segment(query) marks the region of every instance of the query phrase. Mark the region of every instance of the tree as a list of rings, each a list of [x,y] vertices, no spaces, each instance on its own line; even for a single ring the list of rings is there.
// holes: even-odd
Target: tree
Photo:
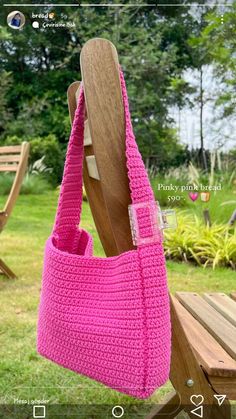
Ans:
[[[168,8],[144,7],[133,6],[125,8],[83,8],[73,9],[66,7],[55,9],[58,16],[62,13],[75,22],[75,28],[63,28],[59,30],[55,28],[33,30],[30,24],[33,20],[30,7],[25,7],[24,12],[28,23],[22,31],[12,33],[10,28],[6,30],[12,34],[11,39],[0,39],[0,64],[6,71],[12,74],[14,87],[5,95],[8,107],[14,116],[14,121],[6,124],[1,136],[2,140],[8,135],[18,135],[19,137],[46,136],[50,133],[55,135],[62,147],[66,144],[70,127],[66,99],[66,89],[72,81],[80,79],[79,56],[82,45],[90,38],[98,36],[108,38],[116,44],[127,81],[135,131],[144,158],[151,156],[165,156],[165,165],[175,161],[175,150],[181,153],[181,147],[178,143],[178,137],[169,114],[169,107],[177,102],[180,107],[184,105],[188,86],[182,79],[182,71],[193,64],[188,39],[196,23],[191,15],[189,6]],[[44,7],[43,12],[50,11],[50,8]]]
[[[214,76],[218,82],[218,89],[215,90],[213,98],[216,108],[218,108],[217,116],[217,120],[224,120],[230,125],[230,118],[235,115],[236,95],[236,42],[235,38],[236,24],[236,1],[234,1],[230,7],[224,8],[215,8],[206,14],[204,27],[198,36],[191,40],[192,46],[194,46],[197,51],[202,51],[204,58],[204,62],[208,64],[212,67]],[[222,140],[218,140],[219,144],[222,146]]]
[[[9,121],[11,117],[11,111],[8,107],[7,99],[7,95],[9,91],[12,84],[12,78],[11,73],[1,68],[0,73],[0,99],[1,97],[0,104],[0,135],[2,131],[3,132],[6,125]],[[0,26],[0,39],[6,41],[10,39],[10,35],[8,35],[6,29]]]

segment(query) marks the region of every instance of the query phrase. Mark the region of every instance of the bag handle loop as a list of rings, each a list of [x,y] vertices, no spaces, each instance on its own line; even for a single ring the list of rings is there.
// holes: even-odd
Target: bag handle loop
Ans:
[[[78,226],[80,222],[83,195],[82,190],[83,181],[84,131],[85,107],[85,101],[83,87],[81,84],[78,105],[75,114],[70,137],[67,150],[63,176],[58,205],[53,231],[54,238],[58,238],[64,242],[71,237],[71,233],[78,231]],[[154,196],[142,158],[137,146],[134,135],[132,125],[129,108],[128,97],[124,77],[121,69],[120,71],[120,79],[123,99],[125,118],[126,164],[128,172],[129,184],[132,204],[136,204],[144,202],[155,202]]]

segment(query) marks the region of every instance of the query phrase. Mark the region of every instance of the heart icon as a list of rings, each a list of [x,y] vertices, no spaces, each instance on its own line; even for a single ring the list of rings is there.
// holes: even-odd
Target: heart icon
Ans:
[[[204,397],[201,395],[192,395],[190,398],[191,403],[195,405],[196,406],[198,406],[202,404],[204,400]]]
[[[196,192],[190,192],[189,195],[190,198],[193,202],[197,200],[198,198],[198,193]]]

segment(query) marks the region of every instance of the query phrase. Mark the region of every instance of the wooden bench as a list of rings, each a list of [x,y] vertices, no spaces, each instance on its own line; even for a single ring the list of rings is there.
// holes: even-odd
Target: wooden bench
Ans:
[[[202,408],[203,418],[219,419],[231,419],[231,411],[229,400],[236,400],[236,302],[224,293],[206,293],[201,296],[197,293],[178,292],[175,297],[171,296],[172,306],[172,357],[170,379],[175,390],[164,403],[162,407],[153,408],[147,419],[153,419],[169,413],[169,418],[174,418],[176,414],[184,410],[188,412],[191,417],[198,417],[190,414],[195,408],[190,401],[192,394],[201,394],[204,398]],[[222,405],[218,406],[217,395],[224,395],[225,399]],[[175,415],[171,414],[175,410]]]
[[[28,142],[24,142],[20,145],[12,146],[6,146],[0,147],[0,174],[6,172],[15,173],[15,174],[12,186],[4,208],[0,212],[0,234],[3,229],[8,221],[19,194],[27,166],[30,145]],[[0,273],[4,274],[10,278],[15,278],[16,276],[8,266],[0,258]]]

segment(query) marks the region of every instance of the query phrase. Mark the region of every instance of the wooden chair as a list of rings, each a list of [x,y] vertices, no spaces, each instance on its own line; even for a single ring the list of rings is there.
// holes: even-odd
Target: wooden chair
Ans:
[[[22,145],[10,146],[6,146],[0,147],[0,172],[10,172],[15,173],[14,180],[8,197],[5,205],[2,211],[0,211],[0,234],[3,229],[8,221],[19,194],[27,166],[28,158],[29,154],[30,144],[26,142],[23,142]],[[10,278],[15,278],[16,276],[8,266],[0,258],[0,272]]]
[[[84,46],[81,53],[81,67],[86,103],[87,119],[85,125],[85,133],[84,182],[88,199],[96,226],[106,255],[111,256],[133,248],[127,208],[131,201],[129,191],[125,155],[124,114],[118,70],[119,66],[117,53],[115,48],[109,41],[102,39],[94,39],[87,42]],[[172,353],[170,377],[174,390],[167,398],[162,406],[155,406],[146,419],[165,417],[169,419],[174,418],[183,410],[192,418],[203,417],[209,419],[230,419],[230,400],[236,400],[236,330],[234,321],[236,310],[236,305],[228,296],[223,309],[221,304],[209,303],[209,296],[202,298],[196,294],[177,293],[176,297],[171,296],[172,343]],[[71,121],[73,120],[78,94],[79,82],[75,82],[68,88],[68,99]],[[199,406],[192,404],[191,395],[201,395],[205,398]],[[220,394],[227,395],[224,402],[220,407],[215,396]]]

